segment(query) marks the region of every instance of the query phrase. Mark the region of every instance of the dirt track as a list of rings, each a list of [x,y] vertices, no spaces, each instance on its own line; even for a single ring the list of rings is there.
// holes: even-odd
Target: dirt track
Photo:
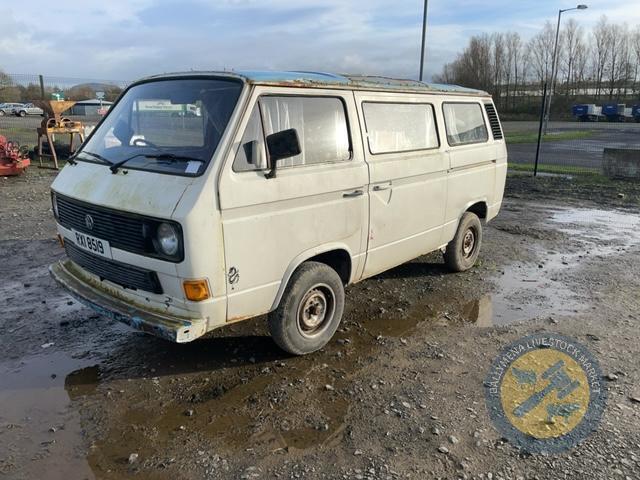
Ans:
[[[264,478],[639,478],[640,470],[640,402],[639,345],[640,297],[640,218],[637,186],[614,183],[601,189],[562,180],[510,178],[508,195],[500,216],[487,226],[480,266],[465,274],[447,274],[438,253],[424,257],[348,288],[345,318],[336,339],[319,353],[303,358],[286,357],[267,337],[262,318],[239,324],[192,344],[174,345],[98,317],[66,296],[48,277],[47,266],[63,254],[54,239],[48,189],[52,175],[34,168],[23,178],[0,180],[0,339],[0,476],[13,479],[137,478],[141,479]],[[599,360],[605,375],[610,374],[608,403],[600,428],[581,445],[557,456],[525,455],[503,440],[489,420],[484,403],[483,381],[493,359],[505,345],[523,335],[540,331],[557,332],[580,340]]]

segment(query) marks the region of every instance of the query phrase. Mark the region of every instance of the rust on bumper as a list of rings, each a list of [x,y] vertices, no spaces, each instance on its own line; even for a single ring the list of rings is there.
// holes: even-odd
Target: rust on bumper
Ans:
[[[203,319],[193,319],[161,314],[155,312],[147,311],[104,293],[88,284],[76,275],[70,260],[62,260],[50,266],[49,270],[55,281],[63,287],[75,298],[101,315],[124,323],[134,328],[177,343],[189,342],[203,335],[207,330],[207,321]]]

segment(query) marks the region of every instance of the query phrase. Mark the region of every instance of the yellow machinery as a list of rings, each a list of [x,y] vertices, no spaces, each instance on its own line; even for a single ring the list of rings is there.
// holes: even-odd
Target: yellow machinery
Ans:
[[[76,134],[80,140],[79,146],[84,140],[84,127],[82,122],[72,120],[62,117],[62,113],[71,108],[76,102],[72,101],[58,100],[47,100],[38,102],[38,105],[45,111],[45,117],[42,122],[40,127],[37,128],[38,138],[38,152],[40,163],[40,167],[47,168],[43,164],[43,157],[49,157],[53,158],[54,168],[58,170],[58,157],[55,149],[54,140],[56,134],[70,135],[69,142],[69,149],[72,154],[74,151],[74,141]],[[43,141],[45,137],[48,143],[50,154],[43,154]]]

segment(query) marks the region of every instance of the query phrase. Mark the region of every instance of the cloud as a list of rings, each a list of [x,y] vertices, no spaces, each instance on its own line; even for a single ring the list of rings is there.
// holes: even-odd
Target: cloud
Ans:
[[[12,73],[29,73],[92,79],[131,80],[148,74],[178,70],[230,68],[323,70],[414,77],[418,75],[422,6],[422,0],[405,0],[392,3],[387,0],[307,0],[217,0],[112,0],[108,2],[59,0],[53,3],[40,0],[10,3],[0,18],[0,68]],[[557,6],[544,5],[536,0],[492,0],[453,0],[449,2],[430,2],[426,69],[429,74],[436,73],[462,49],[471,35],[483,32],[516,30],[526,37],[534,34],[546,21],[555,19]],[[603,12],[613,22],[640,23],[640,11],[619,0],[600,0],[585,12],[573,13],[580,23],[589,28]]]

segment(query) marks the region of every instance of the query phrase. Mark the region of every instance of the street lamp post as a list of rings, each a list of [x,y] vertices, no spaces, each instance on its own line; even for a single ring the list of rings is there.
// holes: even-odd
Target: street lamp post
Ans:
[[[424,64],[425,48],[426,34],[427,18],[428,0],[424,0],[423,20],[422,33],[421,53],[420,60],[420,67],[419,80],[422,81],[423,79]]]
[[[588,5],[580,4],[575,7],[566,9],[560,9],[558,12],[558,17],[553,54],[552,63],[552,69],[550,81],[550,86],[545,115],[544,120],[544,133],[547,133],[548,124],[550,116],[551,102],[555,88],[557,69],[557,55],[561,17],[562,13],[565,12],[575,10],[583,10],[588,8]]]

